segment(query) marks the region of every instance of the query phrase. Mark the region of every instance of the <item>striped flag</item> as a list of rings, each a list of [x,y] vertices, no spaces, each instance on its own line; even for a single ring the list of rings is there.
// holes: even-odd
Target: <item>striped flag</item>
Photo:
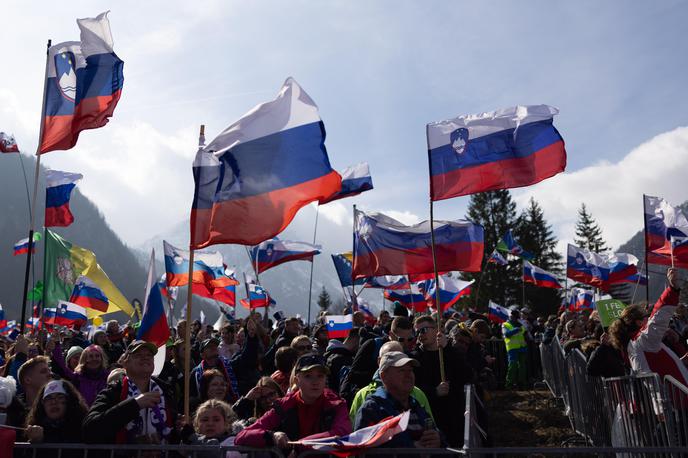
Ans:
[[[346,315],[330,315],[326,316],[326,321],[328,336],[330,339],[339,338],[346,338],[353,327],[352,314]]]
[[[72,294],[69,301],[75,304],[102,312],[107,312],[109,305],[109,300],[103,291],[92,280],[87,277],[82,275],[77,278]]]
[[[488,308],[488,319],[493,322],[498,323],[503,323],[507,321],[510,317],[510,313],[508,309],[495,303],[490,300]]]
[[[17,241],[14,245],[14,250],[13,257],[21,254],[25,254],[29,252],[29,237]],[[41,234],[38,232],[33,232],[33,240],[31,250],[31,254],[35,254],[35,243],[41,240]]]

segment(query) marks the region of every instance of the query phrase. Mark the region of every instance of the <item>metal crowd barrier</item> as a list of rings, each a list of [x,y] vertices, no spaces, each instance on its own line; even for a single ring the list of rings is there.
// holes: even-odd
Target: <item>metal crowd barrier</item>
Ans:
[[[276,448],[266,448],[262,449],[246,447],[211,445],[172,445],[150,444],[34,444],[26,442],[16,442],[14,446],[16,458],[32,458],[49,456],[59,458],[75,457],[84,458],[116,458],[127,457],[148,458],[152,457],[159,458],[177,458],[181,457],[196,458],[236,458],[240,457],[255,458],[266,458],[271,457],[284,458],[283,452]]]
[[[658,374],[647,374],[604,379],[604,383],[607,402],[606,406],[611,426],[611,441],[613,446],[622,447],[667,447],[673,445],[673,431],[668,414],[670,407],[664,395]]]
[[[495,357],[495,361],[491,367],[494,375],[499,386],[504,387],[508,365],[506,348],[503,339],[489,339],[484,342],[485,348],[488,353]],[[540,358],[540,350],[537,344],[531,342],[528,344],[527,363],[527,378],[530,383],[542,380],[542,368]]]
[[[664,389],[666,394],[666,398],[671,408],[668,413],[668,415],[672,428],[672,435],[671,439],[676,446],[684,447],[688,447],[688,388],[673,377],[667,375],[664,379]]]
[[[474,448],[480,448],[485,446],[487,437],[485,429],[485,425],[481,425],[481,417],[479,409],[484,409],[484,406],[477,394],[475,386],[471,385],[464,385],[465,402],[464,423],[464,450]]]

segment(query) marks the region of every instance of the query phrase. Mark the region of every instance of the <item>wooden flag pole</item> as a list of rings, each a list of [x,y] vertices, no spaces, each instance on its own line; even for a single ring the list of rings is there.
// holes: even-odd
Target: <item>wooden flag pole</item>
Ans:
[[[184,341],[185,342],[184,353],[184,414],[187,420],[190,421],[190,408],[189,404],[190,396],[190,385],[191,381],[190,374],[191,369],[190,364],[191,351],[190,334],[192,307],[192,290],[193,276],[194,254],[194,249],[190,243],[189,250],[189,263],[187,293],[186,316],[186,321]],[[199,136],[199,149],[203,147],[205,143],[205,126],[201,124]]]
[[[354,203],[353,208],[353,231],[354,241],[352,249],[352,313],[358,310],[357,295],[355,289],[355,279],[353,275],[353,268],[356,258],[356,245],[355,241],[356,227],[356,206]]]
[[[670,249],[671,263],[671,267],[673,268],[675,267],[674,262],[674,248],[673,244],[674,244],[673,240],[673,236],[670,236]]]
[[[441,314],[442,316],[441,306],[439,280],[435,247],[434,224],[433,203],[432,194],[429,196],[430,210],[431,247],[435,282],[435,308],[437,312],[437,333],[442,332],[441,325]],[[438,344],[438,352],[441,382],[446,382],[444,362],[443,348]],[[427,124],[426,127],[426,138],[429,146],[429,132]],[[429,170],[431,169],[430,158],[430,152],[428,149],[428,160]]]
[[[41,109],[41,120],[37,147],[36,152],[36,162],[32,203],[30,207],[30,222],[28,240],[28,247],[22,302],[22,308],[20,328],[20,333],[24,334],[26,319],[26,306],[28,290],[29,277],[33,247],[34,222],[35,218],[36,198],[37,196],[41,155],[40,150],[44,129],[44,117],[46,98],[49,51],[51,46],[51,40],[48,40],[47,45],[43,95]]]
[[[313,280],[314,260],[314,256],[311,260],[310,278],[309,282],[308,303],[308,314],[307,325],[310,329],[311,318],[312,284]],[[319,211],[319,205],[316,205],[315,222],[314,226],[313,241],[313,245],[315,245],[316,241]]]
[[[522,307],[526,307],[525,283],[525,260],[522,258]]]

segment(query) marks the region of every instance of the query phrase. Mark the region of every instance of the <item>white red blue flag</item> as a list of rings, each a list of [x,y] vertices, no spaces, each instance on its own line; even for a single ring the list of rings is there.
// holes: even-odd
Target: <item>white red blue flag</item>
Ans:
[[[434,272],[430,228],[430,222],[426,221],[409,226],[380,213],[366,213],[356,210],[354,217],[354,245],[353,274],[354,278],[390,275],[425,274]],[[466,221],[434,221],[434,227],[437,270],[441,272],[456,271],[476,272],[481,270],[484,246],[482,226]]]
[[[625,282],[628,277],[638,273],[637,267],[638,259],[633,255],[625,253],[598,254],[582,248],[569,244],[567,252],[567,276],[575,281],[604,289],[608,289],[610,285]]]
[[[326,315],[325,322],[327,327],[328,337],[331,339],[341,339],[346,338],[353,327],[352,313],[347,315]]]
[[[194,251],[194,263],[192,273],[192,292],[197,295],[219,301],[231,306],[235,305],[236,292],[235,287],[239,283],[234,277],[227,274],[226,268],[221,252]],[[163,240],[167,284],[170,288],[188,285],[189,258],[189,251],[178,248]]]
[[[579,311],[589,309],[595,309],[594,297],[594,293],[592,290],[588,290],[580,288],[572,288],[570,295],[569,304],[569,310],[574,311]]]
[[[103,291],[92,280],[83,275],[78,277],[75,283],[73,291],[69,301],[80,306],[93,309],[102,312],[107,312],[109,305],[109,300]]]
[[[517,106],[486,113],[460,116],[453,119],[427,124],[428,150],[430,158],[430,184],[432,200],[439,200],[486,191],[519,187],[531,185],[564,171],[566,164],[566,153],[563,139],[553,124],[553,116],[559,113],[557,109],[546,105]]]
[[[69,302],[60,300],[57,305],[56,310],[56,315],[54,320],[54,324],[66,327],[74,327],[79,328],[87,322],[87,315],[86,308]]]
[[[247,286],[248,294],[248,298],[240,301],[243,307],[251,309],[266,307],[276,304],[276,303],[266,290],[260,285],[253,283],[248,283]]]
[[[389,441],[396,435],[406,430],[410,415],[410,410],[396,416],[385,419],[374,425],[354,431],[350,434],[343,436],[337,436],[315,439],[303,439],[297,442],[299,444],[303,446],[310,447],[320,452],[329,453],[338,456],[348,456],[363,452],[368,449],[380,446]]]
[[[488,260],[488,263],[493,263],[501,266],[505,266],[509,263],[508,262],[499,252],[495,250],[492,254]]]
[[[158,348],[158,352],[156,353],[154,375],[159,374],[165,361],[165,345],[170,336],[170,330],[167,321],[161,292],[157,282],[157,276],[155,272],[155,254],[153,249],[151,254],[146,285],[145,296],[145,300],[143,306],[143,312],[139,328],[137,334],[137,339],[152,343]]]
[[[331,168],[325,146],[325,129],[315,103],[292,78],[287,78],[276,99],[256,107],[222,132],[207,147],[199,149],[193,167],[195,183],[195,190],[191,214],[191,246],[195,249],[221,243],[255,245],[274,237],[285,229],[299,209],[311,202],[326,200],[341,191],[341,176]]]
[[[440,310],[444,312],[451,307],[462,297],[470,295],[471,291],[471,286],[475,280],[467,281],[445,275],[439,275],[439,287]],[[424,285],[426,300],[430,308],[435,308],[436,295],[434,279],[421,283]]]
[[[533,258],[532,254],[526,251],[516,242],[510,229],[509,229],[500,240],[496,246],[495,250],[500,251],[529,260]]]
[[[369,166],[367,162],[363,162],[352,166],[348,167],[341,172],[342,182],[341,191],[328,199],[319,201],[321,205],[337,200],[358,195],[365,191],[371,190],[373,189],[373,185],[369,170]]]
[[[426,292],[423,287],[419,287],[419,283],[411,283],[409,289],[403,290],[384,290],[383,294],[386,299],[393,302],[398,302],[415,313],[421,313],[426,311],[428,307],[428,301],[426,297]]]
[[[17,241],[14,245],[14,249],[13,256],[16,256],[21,254],[25,254],[29,252],[29,237]],[[35,245],[41,238],[41,234],[38,232],[34,232],[33,234],[31,246],[31,254],[35,254]]]
[[[52,170],[47,170],[45,175],[46,177],[46,191],[45,218],[44,227],[51,227],[57,226],[64,227],[71,225],[74,220],[74,217],[70,210],[69,204],[72,190],[75,188],[76,182],[83,178],[82,174]]]
[[[410,283],[408,277],[404,275],[391,275],[387,276],[382,276],[365,278],[364,288],[382,288],[391,290],[408,289],[410,288]]]
[[[81,34],[81,42],[63,42],[50,47],[47,68],[47,76],[42,135],[40,142],[40,153],[71,148],[76,144],[81,131],[103,127],[113,114],[120,97],[123,84],[123,63],[113,51],[113,41],[106,11],[95,18],[77,19]]]
[[[0,132],[0,153],[10,153],[19,152],[19,148],[14,137],[3,132]]]
[[[645,222],[645,244],[647,252],[648,263],[679,267],[688,269],[688,219],[682,210],[678,207],[674,207],[662,198],[649,196],[644,196]]]
[[[313,257],[321,252],[321,246],[308,243],[283,240],[276,238],[265,241],[251,248],[250,252],[252,264],[257,270],[259,274],[271,268],[287,262],[301,260],[313,262]]]
[[[0,329],[5,328],[7,325],[7,318],[6,320],[4,309],[3,310],[1,303],[0,306]]]
[[[530,263],[530,262],[523,260],[523,281],[526,283],[530,283],[538,287],[561,289],[562,287],[555,275]]]
[[[488,309],[488,319],[495,323],[503,323],[507,321],[510,317],[510,313],[508,309],[489,300]]]

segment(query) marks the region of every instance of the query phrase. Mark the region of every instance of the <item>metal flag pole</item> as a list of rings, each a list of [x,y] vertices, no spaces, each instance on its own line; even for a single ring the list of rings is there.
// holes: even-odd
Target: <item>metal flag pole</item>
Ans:
[[[670,236],[669,240],[670,242],[670,249],[671,263],[671,267],[674,268],[675,267],[674,262],[674,248],[673,244],[674,244],[673,236]]]
[[[185,343],[184,354],[185,352],[184,361],[184,415],[188,420],[190,417],[190,408],[189,404],[190,396],[190,385],[191,381],[190,374],[190,361],[191,351],[190,334],[192,306],[192,288],[193,276],[194,254],[194,248],[190,243],[189,250],[189,263],[187,293],[186,316],[186,321],[184,341]],[[205,144],[205,125],[201,125],[200,128],[198,145],[200,150]]]
[[[642,275],[642,268],[643,266],[641,264],[641,269],[638,269],[638,280],[637,280],[635,285],[633,295],[630,304],[633,304],[635,300],[635,298],[639,283],[640,283]],[[647,266],[644,267],[647,268]]]
[[[30,207],[30,222],[28,240],[28,247],[22,302],[22,308],[20,329],[20,333],[23,334],[25,329],[26,315],[26,307],[28,288],[29,277],[33,246],[34,222],[35,217],[36,199],[37,196],[41,156],[40,151],[44,128],[44,122],[43,118],[45,111],[47,85],[48,67],[49,52],[51,45],[51,40],[48,40],[47,45],[43,95],[41,109],[41,120],[36,155],[37,156],[34,180],[34,186],[32,200]]]
[[[431,247],[433,262],[435,285],[435,308],[437,312],[437,333],[441,332],[441,306],[439,282],[435,245],[433,206],[432,193],[430,193],[429,200],[431,239]],[[438,352],[441,382],[446,382],[445,374],[443,348],[438,344]],[[429,130],[426,124],[426,139],[429,146]],[[429,169],[431,168],[430,159],[430,151],[428,145],[428,161]]]
[[[522,307],[526,306],[525,298],[526,300],[525,289],[525,262],[522,258]]]
[[[311,260],[310,278],[309,282],[308,301],[308,314],[307,325],[310,329],[311,311],[312,289],[313,276],[314,264],[314,256]],[[317,232],[319,209],[319,205],[316,204],[315,222],[314,226],[313,241],[314,246],[316,242],[316,236]]]
[[[355,289],[355,279],[353,273],[353,267],[355,263],[356,259],[356,245],[355,241],[356,233],[356,206],[354,203],[353,208],[353,236],[352,259],[352,313],[358,310],[357,295]]]
[[[650,274],[648,260],[648,246],[647,223],[647,219],[646,196],[647,195],[643,194],[643,208],[644,230],[644,260],[646,268],[647,277],[646,294],[646,300],[647,304],[650,304],[650,298],[649,294],[650,288]]]

